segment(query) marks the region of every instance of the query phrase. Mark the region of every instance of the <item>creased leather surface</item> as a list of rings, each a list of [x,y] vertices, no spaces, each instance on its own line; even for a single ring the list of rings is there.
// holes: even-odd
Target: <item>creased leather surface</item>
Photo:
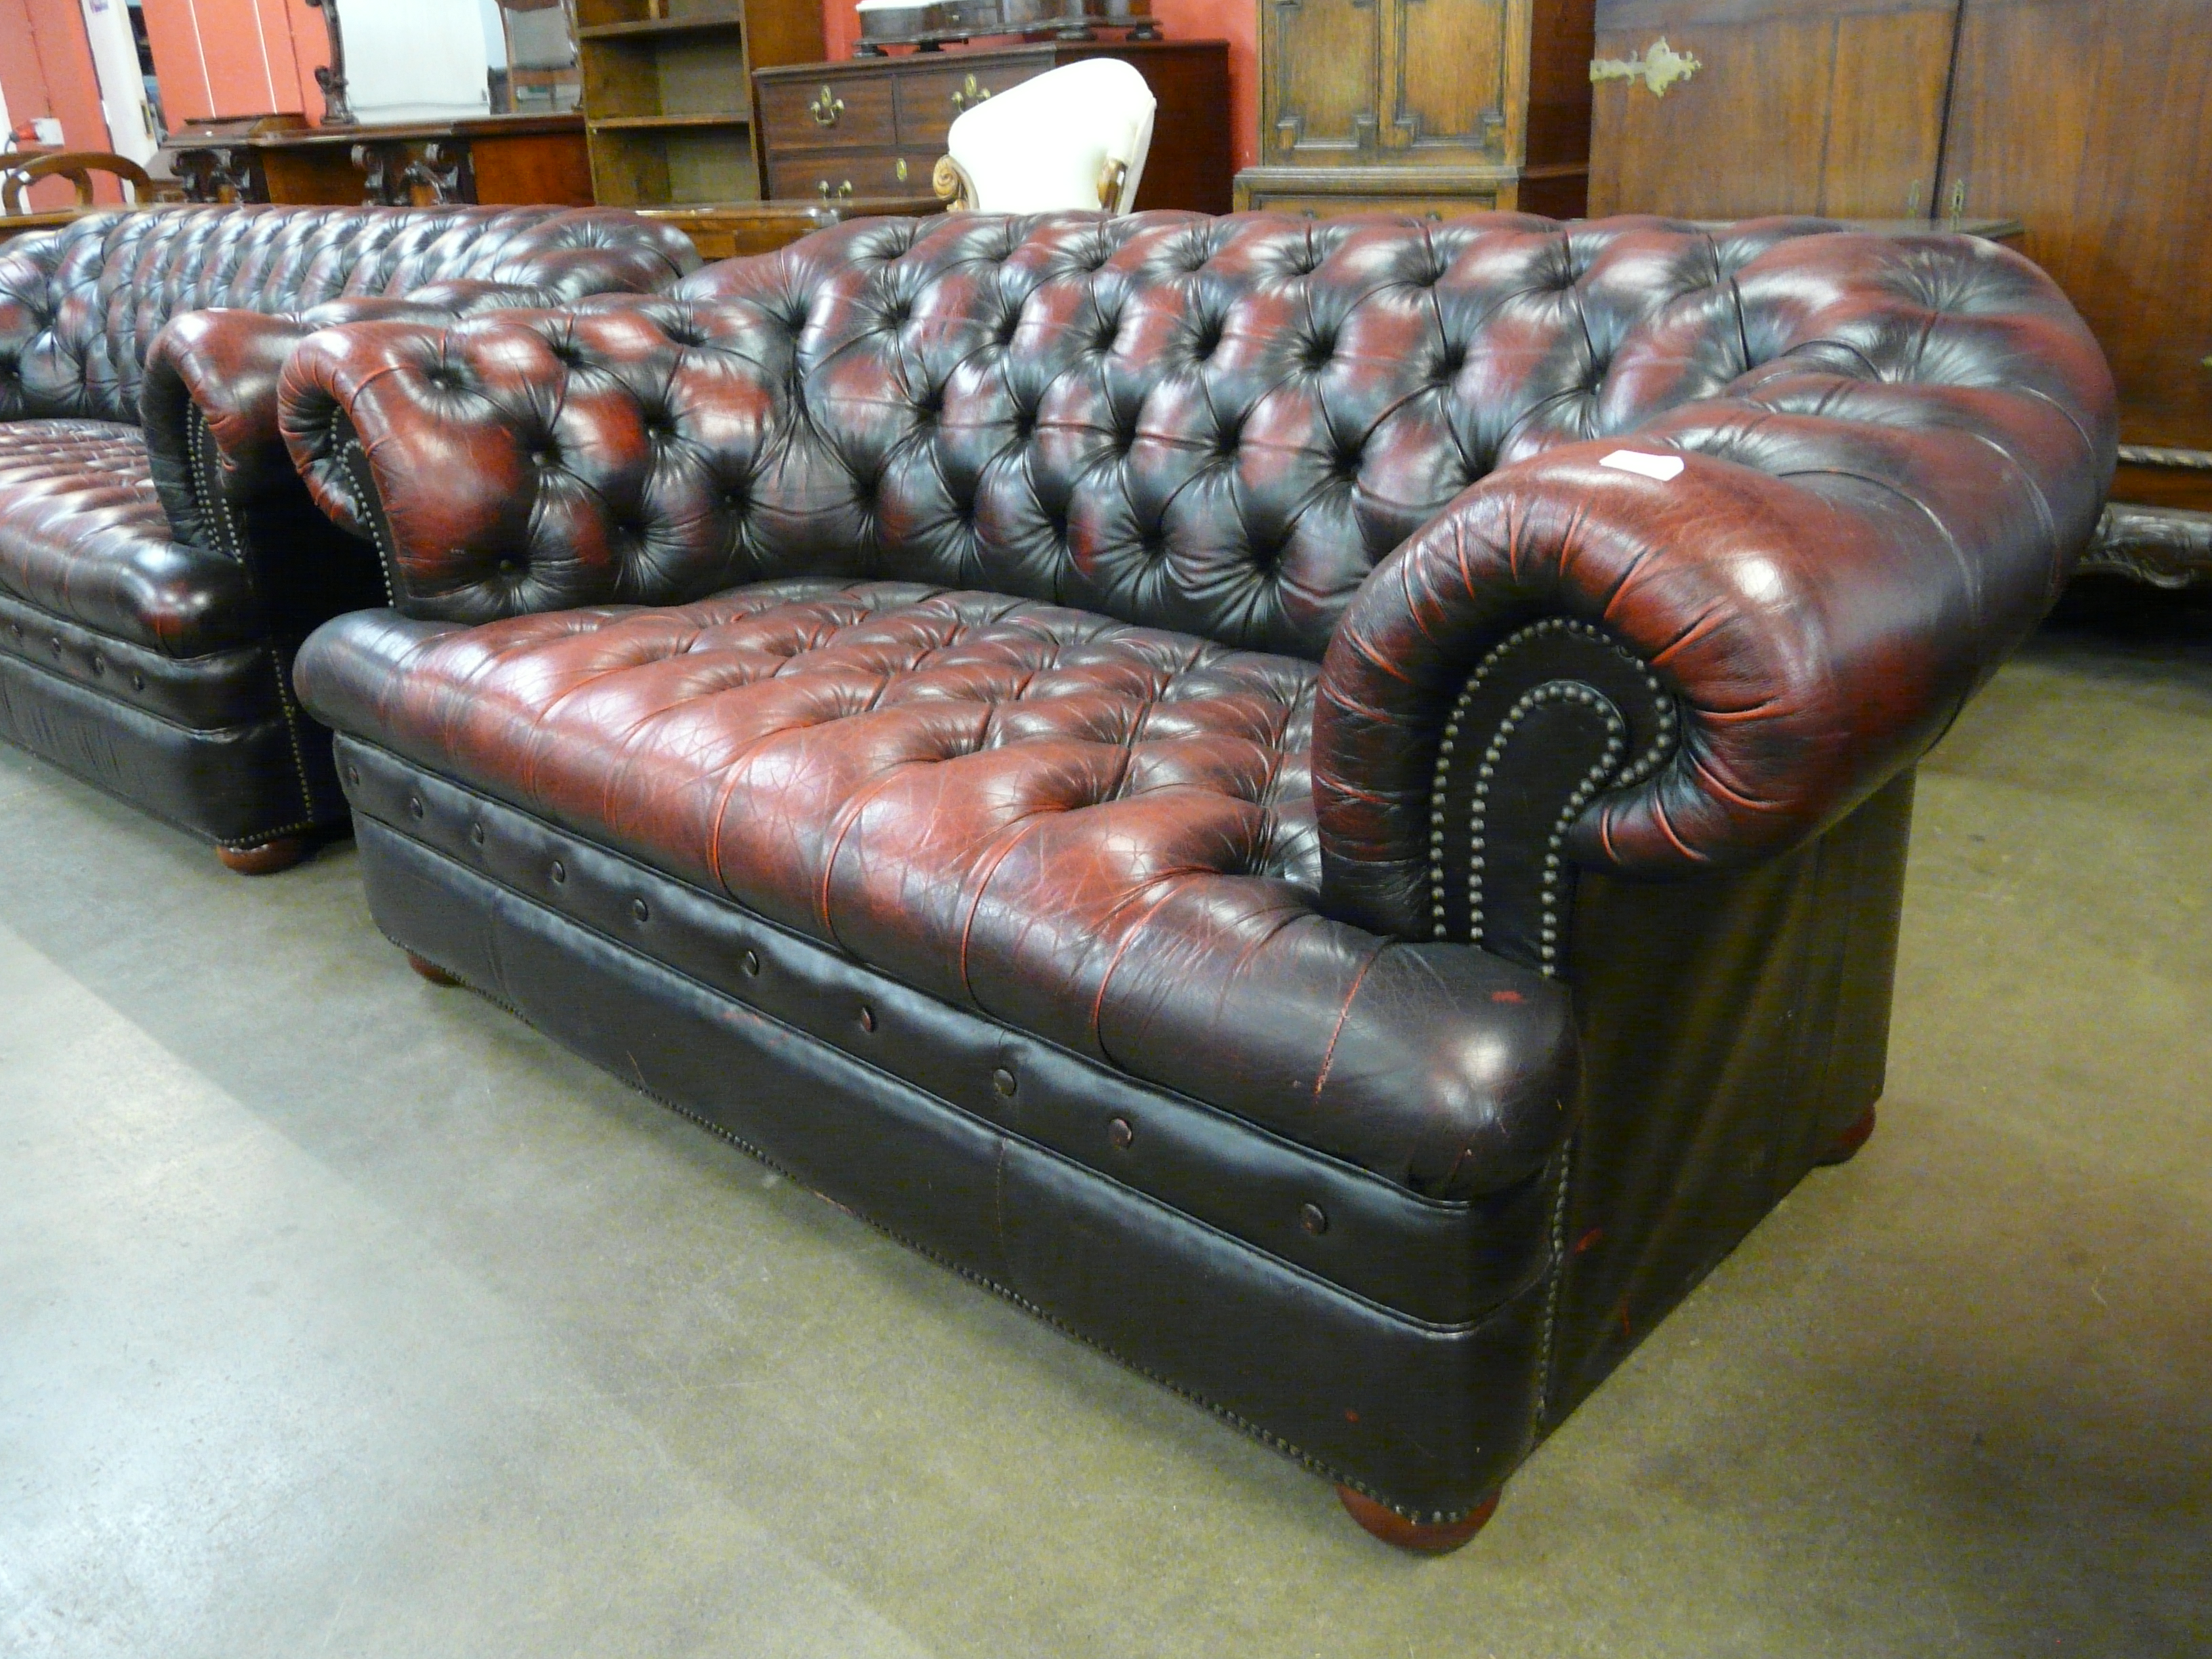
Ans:
[[[1680,476],[1663,482],[1601,465],[1613,444],[1565,446],[1498,471],[1470,490],[1374,574],[1330,644],[1316,708],[1316,786],[1330,908],[1388,931],[1418,931],[1424,915],[1430,796],[1445,712],[1483,652],[1531,616],[1566,616],[1599,625],[1655,672],[1682,714],[1682,738],[1670,763],[1642,785],[1599,796],[1574,826],[1567,849],[1587,866],[1664,876],[1741,863],[1798,844],[1838,819],[1925,750],[2055,600],[2098,519],[2117,441],[2112,383],[2104,362],[2070,307],[2039,270],[2000,249],[1958,239],[1836,238],[1778,246],[1736,273],[1730,310],[1741,319],[1745,346],[1706,365],[1678,337],[1638,346],[1642,374],[1688,395],[1636,429],[1634,448],[1683,460]]]
[[[94,421],[54,420],[0,422],[0,588],[40,610],[173,657],[197,657],[258,641],[263,622],[242,570],[234,559],[173,541],[149,478],[142,435],[132,427]]]
[[[1818,832],[1923,750],[2057,593],[2093,524],[2115,453],[2112,386],[2093,342],[2057,289],[2017,255],[1971,238],[1842,235],[1826,222],[1766,220],[1713,231],[1644,218],[1567,225],[1502,214],[1446,223],[1161,214],[859,222],[697,274],[666,298],[477,319],[444,330],[396,322],[314,335],[286,369],[286,441],[326,508],[354,506],[337,453],[342,412],[359,434],[391,528],[401,610],[461,622],[610,601],[683,602],[745,582],[804,574],[868,575],[1018,594],[1243,647],[1328,659],[1315,752],[1329,913],[1414,934],[1428,790],[1446,705],[1482,653],[1519,623],[1561,613],[1595,622],[1656,667],[1687,716],[1679,755],[1653,779],[1589,808],[1571,848],[1589,866],[1659,874],[1758,856]],[[1597,465],[1626,441],[1689,462],[1667,483]]]
[[[318,716],[842,949],[903,982],[1208,1102],[1432,1196],[1487,1194],[1530,1174],[1565,1135],[1574,1068],[1566,999],[1556,986],[1468,948],[1399,945],[1318,915],[1306,754],[1314,665],[992,594],[800,580],[742,590],[678,610],[569,611],[470,629],[367,611],[326,624],[301,651],[296,680]]]

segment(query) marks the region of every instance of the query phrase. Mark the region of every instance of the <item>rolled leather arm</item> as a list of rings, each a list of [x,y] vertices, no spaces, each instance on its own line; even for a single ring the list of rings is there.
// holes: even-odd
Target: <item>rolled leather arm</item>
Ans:
[[[156,491],[179,539],[208,546],[203,487],[219,489],[232,506],[266,491],[300,487],[278,427],[278,386],[283,367],[295,346],[321,328],[371,320],[412,322],[436,327],[471,313],[546,306],[560,297],[554,289],[501,282],[455,280],[420,288],[404,297],[350,296],[279,316],[228,307],[186,313],[165,326],[150,349],[141,391],[141,412]]]
[[[284,368],[280,425],[294,463],[324,512],[380,544],[396,606],[410,616],[465,623],[647,596],[665,603],[805,568],[805,545],[858,545],[862,531],[848,478],[824,477],[821,514],[787,502],[779,511],[827,533],[813,539],[770,531],[748,502],[750,481],[775,447],[792,360],[789,331],[763,328],[757,307],[636,297],[596,299],[572,310],[500,312],[441,328],[383,322],[327,330],[302,342]]]
[[[1976,384],[1915,384],[1867,378],[1865,356],[1797,350],[1740,378],[1724,396],[1680,405],[1621,441],[1569,445],[1504,468],[1467,491],[1370,575],[1330,644],[1318,690],[1313,767],[1328,912],[1402,937],[1462,936],[1487,848],[1476,799],[1521,723],[1575,714],[1587,723],[1589,770],[1553,781],[1556,842],[1521,854],[1637,876],[1675,876],[1760,859],[1820,833],[1923,754],[2051,604],[2094,526],[2115,453],[2112,384],[2093,343],[2054,292],[2054,307],[1983,327]],[[1657,478],[1605,464],[1620,451],[1682,463],[1678,477]],[[1473,884],[1438,862],[1473,813]],[[1570,645],[1596,673],[1560,666]]]
[[[208,514],[218,505],[207,498],[212,491],[234,507],[267,490],[293,484],[293,472],[276,428],[276,392],[283,366],[294,348],[313,331],[301,321],[241,310],[224,309],[188,313],[170,323],[155,340],[142,383],[141,404],[150,468],[158,495],[179,540],[197,546],[219,546]]]

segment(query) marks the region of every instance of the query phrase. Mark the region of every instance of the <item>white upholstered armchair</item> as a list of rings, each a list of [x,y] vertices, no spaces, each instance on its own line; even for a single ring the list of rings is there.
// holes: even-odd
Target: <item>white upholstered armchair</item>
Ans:
[[[1152,132],[1156,101],[1141,73],[1124,61],[1101,58],[1070,64],[1007,89],[966,110],[951,125],[947,155],[938,162],[933,183],[953,209],[1016,213],[1102,208],[1118,214],[1129,211],[1137,193]]]

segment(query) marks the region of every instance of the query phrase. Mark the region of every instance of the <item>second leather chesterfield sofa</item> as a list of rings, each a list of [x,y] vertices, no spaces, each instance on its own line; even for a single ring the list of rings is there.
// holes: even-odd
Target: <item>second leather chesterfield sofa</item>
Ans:
[[[0,249],[0,735],[214,843],[225,864],[251,873],[281,869],[346,817],[322,730],[301,714],[288,684],[292,650],[320,620],[385,597],[374,560],[313,508],[276,434],[276,379],[291,347],[322,325],[376,316],[444,319],[503,307],[562,305],[596,294],[661,289],[698,264],[681,233],[627,213],[551,209],[361,209],[243,207],[93,215]]]
[[[1496,214],[1451,224],[1153,215],[859,223],[701,274],[675,299],[318,333],[284,368],[283,432],[319,501],[378,547],[393,603],[328,623],[299,654],[300,695],[334,729],[375,920],[429,977],[463,981],[894,1233],[1304,1460],[1380,1536],[1449,1548],[1480,1526],[1507,1474],[1808,1169],[1856,1149],[1880,1094],[1915,762],[2048,607],[2094,522],[2115,452],[2111,380],[2081,321],[2036,269],[1987,243],[1838,235],[1818,222],[1561,224]]]

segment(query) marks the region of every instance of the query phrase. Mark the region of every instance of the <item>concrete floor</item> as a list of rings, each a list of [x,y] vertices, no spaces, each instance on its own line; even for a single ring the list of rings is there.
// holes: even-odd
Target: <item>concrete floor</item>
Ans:
[[[2124,606],[2052,628],[1986,693],[1923,771],[1891,1072],[1881,1132],[1855,1165],[1814,1176],[1515,1479],[1490,1529],[1462,1554],[1427,1564],[1374,1545],[1293,1465],[897,1247],[564,1054],[481,1000],[424,986],[368,926],[349,849],[258,884],[222,873],[203,850],[9,750],[0,750],[0,1653],[29,1656],[978,1655],[1403,1656],[2156,1655],[2212,1652],[2212,609],[2160,623]]]

